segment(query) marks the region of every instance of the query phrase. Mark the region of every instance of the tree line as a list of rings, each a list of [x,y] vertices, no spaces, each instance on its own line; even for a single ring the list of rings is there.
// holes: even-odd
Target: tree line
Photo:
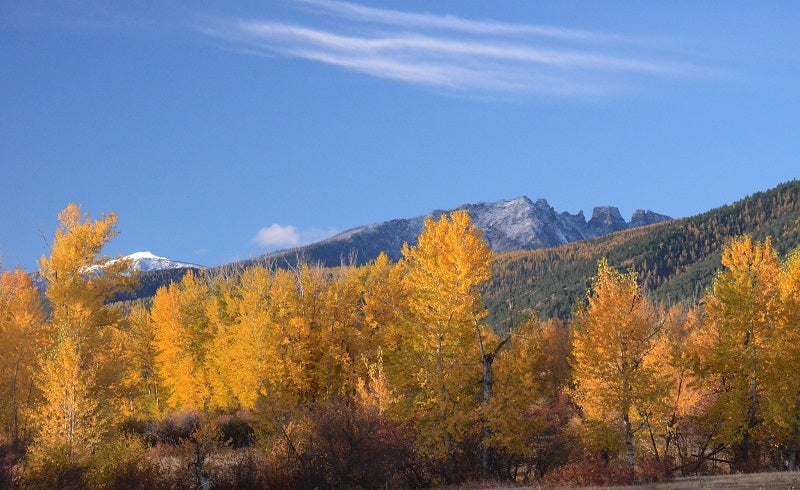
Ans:
[[[721,251],[732,238],[747,234],[760,241],[770,237],[779,252],[785,254],[800,243],[800,181],[791,181],[764,192],[760,192],[734,203],[691,217],[623,231],[586,241],[577,242],[554,248],[498,254],[492,269],[492,278],[483,286],[483,294],[490,313],[489,322],[502,329],[508,320],[507,298],[511,289],[517,294],[516,306],[519,311],[528,309],[544,317],[570,318],[574,305],[583,300],[599,259],[605,257],[618,268],[636,270],[641,286],[658,302],[696,301],[711,284],[715,272],[721,265]]]
[[[112,301],[136,285],[126,260],[108,261],[101,249],[117,234],[115,213],[93,220],[72,203],[61,214],[50,254],[39,261],[46,287],[44,298],[24,271],[4,271],[0,281],[0,484],[25,488],[236,488],[423,487],[483,480],[553,484],[599,484],[666,479],[676,475],[797,468],[800,425],[800,378],[794,369],[800,358],[800,251],[781,256],[769,240],[740,236],[721,248],[721,265],[711,286],[692,304],[665,305],[654,301],[635,270],[620,271],[602,258],[569,320],[519,313],[513,289],[507,294],[508,329],[490,329],[481,290],[491,278],[493,254],[465,211],[428,219],[416,246],[405,246],[398,262],[383,255],[367,265],[323,268],[304,263],[286,270],[263,264],[209,274],[188,273],[178,282],[160,288],[151,300]]]

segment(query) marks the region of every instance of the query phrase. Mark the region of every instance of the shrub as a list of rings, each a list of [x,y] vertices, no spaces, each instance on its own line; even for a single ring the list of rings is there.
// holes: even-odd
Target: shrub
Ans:
[[[178,445],[181,440],[189,439],[199,425],[199,417],[196,413],[190,412],[180,412],[167,415],[160,421],[152,427],[153,434],[149,437],[156,443],[174,445]]]
[[[148,447],[141,437],[130,434],[123,434],[98,446],[85,477],[86,481],[91,488],[104,489],[141,489],[152,488],[158,477],[156,469],[148,457]]]
[[[278,488],[301,488],[362,487],[371,488],[420,486],[415,484],[423,472],[417,471],[410,429],[392,421],[376,409],[361,406],[351,401],[332,400],[303,411],[295,411],[289,419],[267,421],[268,427],[260,432],[260,439],[265,448],[271,486]]]
[[[22,470],[18,475],[17,483],[26,488],[41,489],[80,489],[85,487],[83,476],[86,470],[84,466],[77,462],[69,447],[65,445],[52,445],[47,447],[37,446],[30,448],[23,464]]]
[[[252,446],[255,439],[255,432],[253,426],[244,418],[238,415],[227,415],[219,418],[218,423],[222,436],[223,440],[227,441],[233,448],[240,448]]]
[[[24,454],[19,450],[15,450],[9,445],[0,445],[0,488],[11,488],[15,471]]]
[[[279,482],[271,478],[267,466],[266,460],[257,448],[251,447],[224,451],[214,456],[208,463],[208,472],[212,487],[216,489],[259,489],[278,488],[284,486],[278,484]]]
[[[663,461],[650,460],[642,463],[636,468],[639,482],[644,483],[651,483],[667,481],[671,480],[673,472],[671,468],[670,461]]]
[[[584,461],[564,465],[557,468],[543,477],[539,482],[544,486],[584,486],[607,485],[628,485],[634,483],[634,474],[630,467],[624,464],[614,463],[606,463],[602,461]]]

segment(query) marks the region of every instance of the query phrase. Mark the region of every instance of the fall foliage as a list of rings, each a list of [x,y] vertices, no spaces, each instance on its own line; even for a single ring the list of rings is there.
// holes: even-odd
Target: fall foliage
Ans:
[[[40,261],[46,288],[43,297],[28,275],[18,270],[0,273],[0,447],[4,454],[0,483],[19,487],[117,488],[129,481],[158,489],[210,485],[223,488],[426,487],[484,479],[553,484],[588,484],[651,481],[676,475],[797,468],[800,439],[800,379],[794,369],[800,359],[800,251],[782,257],[769,238],[737,237],[723,245],[713,284],[692,303],[656,303],[641,274],[601,258],[570,318],[542,317],[515,308],[518,297],[508,297],[507,328],[490,329],[482,289],[492,278],[493,254],[465,211],[428,220],[416,246],[406,246],[397,263],[382,255],[368,265],[322,268],[306,263],[283,269],[264,263],[222,273],[195,271],[158,290],[151,300],[121,302],[118,295],[137,280],[125,261],[108,261],[101,249],[116,233],[116,215],[93,220],[72,203],[61,213],[51,253]]]

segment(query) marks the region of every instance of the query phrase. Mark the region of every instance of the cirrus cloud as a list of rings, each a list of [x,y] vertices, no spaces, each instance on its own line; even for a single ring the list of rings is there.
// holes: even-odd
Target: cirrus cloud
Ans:
[[[300,4],[311,7],[301,20],[289,21],[282,19],[221,19],[199,27],[201,33],[223,40],[244,53],[302,59],[380,78],[457,93],[473,95],[528,95],[565,97],[613,95],[659,79],[695,79],[715,72],[684,53],[670,48],[670,42],[655,43],[650,40],[619,34],[572,29],[560,27],[473,20],[452,15],[438,15],[369,7],[354,3],[332,0],[300,0]]]

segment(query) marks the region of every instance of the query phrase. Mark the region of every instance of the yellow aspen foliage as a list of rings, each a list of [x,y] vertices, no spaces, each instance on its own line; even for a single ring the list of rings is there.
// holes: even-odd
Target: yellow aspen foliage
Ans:
[[[535,316],[526,322],[525,329],[512,337],[512,350],[520,352],[522,357],[526,358],[530,370],[536,378],[536,389],[549,398],[556,398],[562,390],[566,388],[571,379],[571,369],[569,363],[572,353],[572,346],[569,330],[562,320],[556,319],[548,319],[539,323]]]
[[[663,456],[673,456],[683,464],[688,452],[686,445],[685,421],[697,419],[703,413],[704,392],[695,373],[695,358],[692,347],[703,315],[700,308],[687,309],[675,304],[667,313],[663,325],[663,341],[658,344],[654,351],[655,358],[661,359],[661,372],[667,381],[666,403],[652,412],[646,421],[644,429],[648,445],[657,460],[661,460]]]
[[[119,308],[108,304],[114,294],[129,287],[135,281],[128,275],[129,261],[121,260],[109,265],[107,257],[100,256],[104,244],[115,235],[116,215],[110,214],[94,222],[73,203],[61,212],[50,257],[41,257],[41,276],[47,280],[46,296],[51,310],[48,333],[42,352],[40,373],[37,384],[42,398],[35,408],[37,433],[30,452],[43,462],[51,458],[71,464],[77,463],[90,452],[114,419],[120,417],[120,408],[125,403],[120,391],[124,367],[119,358],[118,330],[123,320]]]
[[[268,340],[275,353],[266,365],[266,387],[261,391],[266,404],[272,404],[281,400],[284,404],[295,403],[309,394],[310,376],[307,369],[311,358],[309,341],[310,337],[309,324],[299,313],[301,311],[299,295],[303,292],[298,286],[298,275],[292,271],[277,270],[269,289],[269,300],[270,327]]]
[[[129,415],[145,417],[161,416],[160,389],[156,365],[156,353],[154,345],[154,328],[152,319],[148,310],[142,303],[133,306],[127,316],[128,320],[125,335],[125,347],[124,356],[128,369],[122,385],[126,388]]]
[[[497,386],[487,407],[485,415],[491,429],[491,447],[501,448],[507,453],[530,459],[531,453],[540,449],[531,444],[531,440],[542,431],[543,421],[535,416],[530,416],[530,409],[543,401],[543,387],[545,383],[542,377],[547,374],[543,371],[547,337],[553,335],[552,326],[556,322],[549,322],[544,326],[533,316],[512,331],[508,349],[501,352],[497,359],[495,367],[495,379]]]
[[[788,467],[792,472],[798,469],[798,446],[800,442],[800,378],[797,374],[796,367],[800,362],[800,247],[789,254],[784,263],[779,278],[779,286],[781,305],[780,318],[771,355],[767,360],[771,362],[770,375],[770,384],[765,411],[766,422],[773,428],[771,437],[774,442],[783,443],[787,448]]]
[[[302,369],[298,374],[296,385],[299,389],[299,398],[303,401],[310,402],[317,401],[327,391],[328,387],[321,383],[319,372],[321,352],[326,346],[317,344],[322,338],[322,331],[325,327],[324,318],[326,279],[323,270],[319,267],[312,267],[305,264],[294,270],[294,310],[289,321],[288,330],[298,348],[295,352],[295,362],[301,363]]]
[[[379,346],[376,351],[375,362],[370,362],[366,357],[362,357],[367,368],[367,374],[366,378],[359,378],[357,389],[357,398],[362,407],[376,411],[380,415],[387,413],[390,408],[396,403],[398,399],[384,371],[383,362],[382,350]]]
[[[535,460],[549,442],[542,434],[549,429],[552,435],[553,424],[568,420],[570,414],[559,401],[567,399],[563,395],[571,378],[569,362],[571,355],[571,341],[568,329],[561,320],[549,319],[543,322],[533,315],[510,332],[508,347],[499,354],[496,362],[494,394],[486,408],[486,416],[491,431],[490,446],[502,449],[504,453],[524,461]]]
[[[0,439],[1,443],[10,443],[16,447],[25,436],[24,430],[29,426],[25,414],[29,408],[30,394],[33,388],[33,377],[36,366],[36,352],[42,340],[44,315],[39,293],[28,274],[18,269],[12,272],[4,271],[0,277]]]
[[[658,312],[641,292],[634,271],[623,275],[602,259],[588,295],[588,306],[578,312],[574,323],[573,353],[574,397],[588,419],[604,420],[619,424],[625,443],[627,463],[634,468],[635,433],[644,426],[643,422],[663,405],[668,391],[660,360],[653,354],[661,339],[661,324]]]
[[[365,275],[363,269],[352,267],[342,267],[337,269],[326,285],[323,299],[324,303],[320,328],[314,331],[316,338],[311,347],[317,351],[317,385],[321,387],[320,398],[330,398],[336,396],[352,396],[356,393],[358,381],[366,376],[366,367],[360,360],[366,352],[372,352],[371,337],[364,333],[365,327],[363,314],[361,307],[365,293]]]
[[[219,322],[209,355],[214,369],[215,406],[255,408],[260,400],[274,407],[290,406],[297,402],[300,392],[308,390],[308,373],[304,371],[304,360],[308,361],[309,335],[307,328],[294,329],[300,325],[296,276],[289,271],[281,270],[274,272],[264,267],[254,267],[245,271],[237,283],[230,285],[222,294],[222,302],[227,312],[224,316],[229,320]],[[220,394],[228,392],[232,395],[232,400],[223,400]]]
[[[366,287],[364,302],[362,309],[364,316],[364,322],[370,333],[382,336],[387,332],[380,332],[389,329],[393,325],[404,322],[405,315],[404,310],[406,297],[402,281],[402,267],[398,267],[393,264],[385,253],[381,253],[372,264],[365,266],[367,270]]]
[[[87,364],[81,341],[62,328],[53,351],[43,362],[39,384],[43,401],[32,415],[38,428],[38,433],[34,443],[29,450],[31,465],[39,471],[62,471],[70,465],[83,465],[87,463],[94,449],[103,439],[104,434],[109,430],[109,410],[101,404],[102,398],[97,396],[98,388],[93,366]]]
[[[117,214],[104,215],[98,220],[92,220],[88,214],[82,213],[78,205],[71,203],[59,215],[59,226],[56,231],[50,257],[42,256],[39,262],[41,276],[47,281],[46,296],[50,307],[49,332],[52,342],[58,332],[73,336],[80,345],[86,364],[93,364],[98,383],[107,390],[105,403],[119,401],[120,378],[124,375],[125,365],[119,361],[119,334],[124,318],[119,307],[109,303],[117,293],[129,290],[135,283],[135,276],[130,274],[130,261],[119,258],[112,263],[107,256],[101,255],[104,245],[116,235]]]
[[[150,312],[153,323],[153,343],[158,374],[166,391],[166,404],[168,408],[197,410],[206,409],[211,400],[211,390],[208,373],[209,363],[207,358],[213,336],[212,323],[207,312],[212,298],[209,286],[190,271],[182,278],[181,282],[160,288],[156,293]]]
[[[42,256],[39,262],[41,275],[47,282],[46,296],[52,309],[50,321],[53,325],[68,324],[81,335],[91,339],[97,336],[102,326],[113,326],[120,320],[119,310],[107,306],[107,301],[117,293],[129,289],[134,282],[129,273],[130,262],[126,260],[117,260],[110,263],[107,256],[100,255],[105,244],[116,235],[117,214],[113,213],[103,216],[100,220],[92,221],[87,214],[82,213],[78,205],[71,203],[59,214],[59,226],[56,231],[50,257]]]
[[[382,364],[392,387],[399,393],[405,393],[401,400],[406,402],[403,414],[407,415],[411,409],[410,401],[417,385],[414,376],[416,372],[411,362],[413,354],[409,332],[412,326],[408,309],[408,299],[410,295],[407,283],[404,279],[406,264],[403,260],[394,265],[385,254],[381,254],[373,263],[367,266],[368,272],[366,282],[367,289],[362,308],[365,325],[374,341],[386,355],[382,356]]]
[[[221,293],[220,307],[225,309],[227,313],[215,315],[216,331],[209,353],[209,360],[213,365],[211,382],[214,394],[213,404],[218,407],[233,408],[240,407],[253,408],[267,378],[267,364],[273,360],[274,352],[269,333],[274,327],[271,323],[269,307],[270,300],[269,293],[273,275],[268,269],[261,267],[247,269],[236,284],[225,284]]]
[[[438,220],[428,219],[415,247],[404,246],[405,287],[408,292],[408,352],[403,354],[408,363],[418,390],[411,400],[421,417],[420,428],[421,439],[426,451],[443,460],[451,461],[455,458],[457,442],[464,438],[472,427],[480,405],[481,355],[476,336],[476,326],[487,314],[477,288],[489,278],[492,254],[486,241],[472,223],[466,211],[456,211],[449,216],[444,215]]]
[[[732,446],[734,467],[741,470],[748,467],[752,453],[754,431],[762,414],[762,401],[773,349],[779,341],[776,337],[780,308],[778,281],[780,269],[778,256],[769,239],[763,243],[755,243],[748,235],[732,241],[722,252],[722,270],[717,273],[711,290],[706,296],[706,319],[703,323],[703,338],[707,345],[700,345],[700,370],[718,396],[708,411],[710,416],[719,418],[721,441]]]

